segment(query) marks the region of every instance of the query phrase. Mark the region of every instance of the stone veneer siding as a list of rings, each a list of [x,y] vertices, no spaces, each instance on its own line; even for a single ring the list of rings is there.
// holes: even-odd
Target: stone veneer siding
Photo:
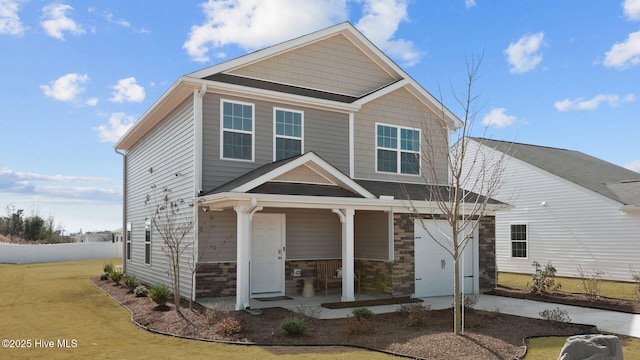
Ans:
[[[196,298],[217,297],[222,297],[235,296],[236,292],[236,262],[228,263],[203,263],[199,264],[196,274],[196,287],[195,292]]]

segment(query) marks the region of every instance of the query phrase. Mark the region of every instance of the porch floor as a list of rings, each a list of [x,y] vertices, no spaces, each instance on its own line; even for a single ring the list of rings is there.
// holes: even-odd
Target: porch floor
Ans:
[[[280,307],[295,311],[301,308],[307,308],[315,310],[319,313],[319,318],[324,319],[346,318],[352,315],[353,308],[335,309],[322,308],[319,304],[326,303],[340,302],[341,295],[337,293],[336,294],[318,295],[311,297],[303,297],[299,294],[286,294],[291,299],[283,300],[271,300],[267,301],[254,298],[250,299],[250,309],[256,309]],[[236,297],[222,297],[220,298],[200,298],[195,301],[206,307],[221,310],[234,310]],[[453,306],[453,300],[451,296],[421,298],[425,304],[429,304],[433,310],[449,308]],[[394,312],[399,306],[398,304],[390,305],[370,306],[369,309],[376,314]],[[371,300],[391,297],[389,295],[375,294],[377,295],[362,294],[358,294],[354,297],[356,301],[365,300]]]

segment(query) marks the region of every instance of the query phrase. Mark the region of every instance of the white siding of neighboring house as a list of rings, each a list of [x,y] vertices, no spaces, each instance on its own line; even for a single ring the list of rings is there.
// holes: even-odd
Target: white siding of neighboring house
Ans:
[[[511,158],[505,162],[504,183],[494,198],[512,205],[512,210],[498,212],[496,216],[496,255],[498,271],[531,274],[535,271],[532,262],[537,261],[543,266],[550,260],[557,270],[557,276],[578,277],[578,265],[588,276],[597,269],[605,272],[604,279],[623,281],[631,281],[630,265],[635,271],[640,271],[640,254],[638,248],[638,234],[640,234],[640,216],[620,211],[622,204],[517,159]],[[528,228],[528,258],[511,258],[510,224],[526,224]]]
[[[190,97],[156,127],[127,152],[127,222],[131,222],[132,226],[131,230],[132,240],[131,260],[126,263],[127,273],[136,275],[138,280],[149,285],[164,283],[171,286],[170,267],[170,260],[163,248],[163,241],[156,230],[152,230],[151,265],[144,264],[145,244],[145,219],[153,217],[153,207],[145,207],[145,198],[148,193],[153,199],[160,198],[164,187],[171,190],[169,199],[184,199],[185,204],[180,207],[186,218],[195,216],[193,208],[188,206],[195,195],[194,182],[194,124],[193,101]],[[188,263],[192,257],[191,248],[180,257],[184,268],[181,272],[181,294],[189,297],[191,286],[191,274]],[[193,243],[193,231],[183,241]],[[151,185],[155,185],[156,189],[152,190]]]

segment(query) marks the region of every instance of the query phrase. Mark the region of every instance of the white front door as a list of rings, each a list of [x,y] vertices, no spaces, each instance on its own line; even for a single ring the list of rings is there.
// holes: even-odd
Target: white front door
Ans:
[[[420,220],[415,220],[414,227],[415,267],[415,297],[422,297],[453,295],[454,275],[453,257],[430,236],[434,236],[440,244],[444,244],[452,250],[449,240],[452,236],[451,228],[446,220],[431,220],[423,221],[429,232],[422,227]],[[474,260],[475,242],[470,240],[464,251],[460,264],[461,268],[461,273],[464,277],[464,293],[473,293],[474,287]]]
[[[259,296],[284,295],[285,231],[285,214],[257,213],[253,215],[252,228],[252,246],[251,269],[250,274],[251,294]]]

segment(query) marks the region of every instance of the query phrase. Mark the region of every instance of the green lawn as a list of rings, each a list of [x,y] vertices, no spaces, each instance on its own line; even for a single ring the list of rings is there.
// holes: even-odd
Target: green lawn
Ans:
[[[170,359],[174,358],[195,359],[203,358],[248,359],[290,358],[303,359],[381,359],[390,357],[376,352],[358,351],[328,354],[276,355],[270,352],[268,347],[226,345],[181,339],[153,334],[138,328],[130,322],[130,313],[117,304],[102,291],[93,286],[90,278],[99,275],[106,260],[33,264],[0,264],[0,339],[18,340],[30,348],[12,348],[0,347],[0,359],[63,359],[76,358],[99,359]],[[69,348],[59,347],[58,342],[68,341]],[[50,348],[41,347],[52,340],[56,346]],[[112,259],[112,263],[118,263],[120,259]]]

